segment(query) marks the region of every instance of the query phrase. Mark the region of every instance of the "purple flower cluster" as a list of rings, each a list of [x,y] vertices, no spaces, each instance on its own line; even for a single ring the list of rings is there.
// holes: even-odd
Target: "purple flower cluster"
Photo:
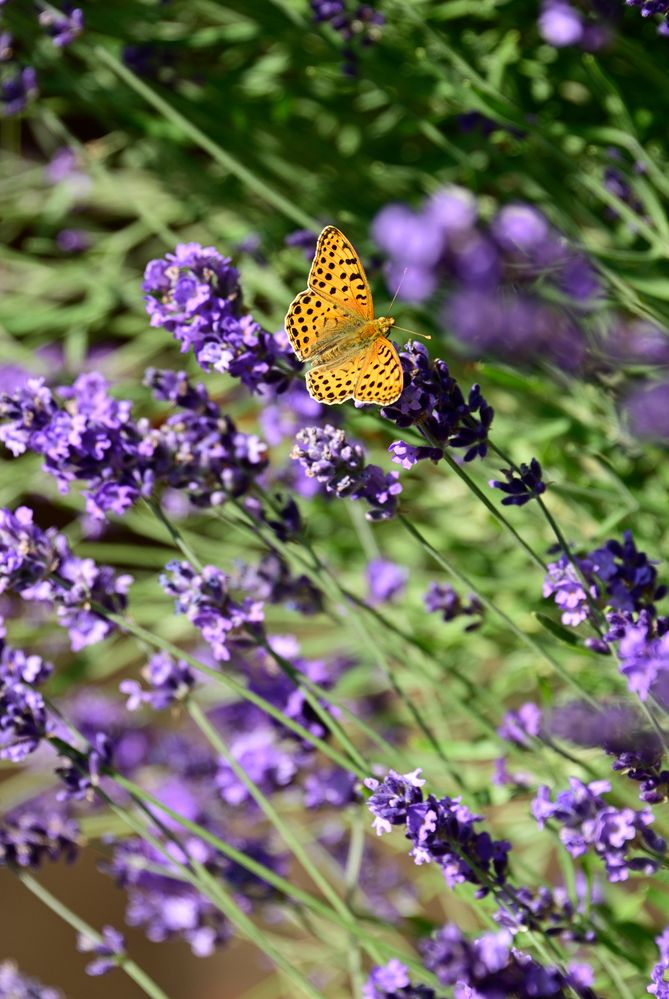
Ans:
[[[76,858],[81,841],[81,835],[77,823],[57,810],[42,810],[26,808],[6,816],[0,828],[0,867],[7,865],[38,868],[44,860],[56,861],[62,859],[71,862]]]
[[[447,364],[441,359],[432,361],[424,345],[415,341],[408,344],[399,354],[404,373],[404,390],[396,404],[382,409],[382,415],[396,424],[398,428],[416,427],[428,442],[429,446],[414,446],[401,440],[393,443],[389,448],[394,461],[408,469],[419,460],[438,461],[443,455],[443,448],[450,447],[465,449],[464,461],[486,456],[488,434],[495,413],[483,396],[478,385],[472,387],[466,400],[457,382],[450,374]]]
[[[408,969],[397,959],[391,959],[387,964],[373,969],[363,988],[362,999],[437,999],[437,995],[432,988],[422,985],[413,985],[410,980]]]
[[[43,697],[36,688],[46,681],[53,669],[52,664],[44,661],[39,655],[27,655],[21,650],[13,648],[6,643],[6,633],[3,621],[0,617],[0,759],[19,762],[36,750],[47,731],[47,713]]]
[[[254,596],[265,603],[282,604],[305,615],[312,615],[320,612],[323,608],[323,594],[310,580],[306,575],[293,576],[285,560],[276,551],[272,551],[262,557],[257,565],[240,565],[232,579],[233,586]]]
[[[489,484],[492,488],[499,489],[507,495],[502,500],[502,505],[511,505],[522,506],[546,491],[546,486],[543,481],[541,465],[536,458],[532,458],[529,465],[523,463],[516,469],[510,468],[501,470],[506,481],[490,480]]]
[[[0,995],[12,999],[64,999],[62,992],[58,989],[44,986],[39,982],[23,975],[12,961],[1,961],[0,966]]]
[[[181,834],[181,848],[169,842],[166,849],[174,860],[169,860],[160,850],[137,838],[132,838],[116,845],[112,860],[106,870],[127,893],[126,923],[144,927],[147,937],[154,942],[180,938],[187,942],[196,956],[207,957],[231,936],[231,927],[219,908],[195,887],[179,877],[179,864],[187,864],[191,857],[197,860],[215,880],[226,882],[240,904],[248,910],[252,900],[256,903],[271,899],[273,891],[268,884],[230,860],[214,847],[195,835]],[[241,839],[232,835],[209,815],[200,812],[192,795],[178,791],[178,801],[168,794],[167,803],[193,822],[198,822],[248,856],[281,875],[285,870],[285,858],[268,853],[259,840]]]
[[[602,547],[574,559],[580,569],[580,576],[572,562],[563,554],[556,563],[550,563],[543,587],[544,598],[551,595],[562,612],[561,619],[564,624],[575,627],[590,616],[590,600],[600,607],[630,614],[637,613],[645,609],[655,613],[655,605],[666,593],[666,586],[657,584],[657,569],[645,553],[638,550],[631,533],[626,530],[622,543],[611,539]]]
[[[104,733],[98,732],[93,735],[92,743],[86,751],[80,754],[67,766],[55,770],[66,787],[58,794],[59,800],[86,800],[90,802],[94,800],[95,794],[105,770],[112,766],[112,743]],[[72,749],[68,747],[67,756],[72,758]]]
[[[148,689],[144,690],[139,682],[131,679],[122,681],[119,690],[128,697],[127,706],[129,711],[134,711],[146,704],[154,710],[162,710],[184,702],[195,684],[195,676],[189,666],[183,660],[175,661],[169,654],[161,653],[154,654],[141,672],[148,685]]]
[[[146,378],[157,397],[181,406],[185,411],[171,416],[156,429],[145,419],[134,421],[130,402],[116,400],[109,394],[107,382],[97,373],[79,375],[73,386],[59,388],[60,403],[42,379],[33,379],[13,394],[0,394],[0,439],[15,457],[29,449],[44,456],[44,469],[55,477],[63,493],[76,481],[84,483],[88,513],[102,520],[108,511],[120,515],[141,497],[149,497],[156,483],[185,491],[196,506],[218,505],[230,496],[241,496],[267,464],[266,447],[256,436],[239,432],[230,418],[224,416],[202,386],[192,386],[184,374],[149,370]]]
[[[187,562],[173,561],[166,566],[168,572],[161,577],[161,583],[166,593],[176,598],[176,613],[183,613],[200,631],[217,661],[228,661],[234,649],[252,643],[262,635],[262,623],[264,619],[263,602],[244,598],[241,602],[234,599],[230,592],[230,579],[222,571],[213,566],[205,566],[200,574]]]
[[[358,51],[360,47],[367,47],[377,42],[380,37],[385,20],[383,14],[376,10],[373,3],[355,3],[352,10],[349,6],[349,0],[310,0],[314,19],[318,23],[328,23],[341,37],[344,43],[344,61],[343,70],[347,76],[356,76],[358,71]]]
[[[663,382],[647,383],[639,388],[634,389],[626,398],[623,405],[623,416],[631,434],[642,441],[669,441],[669,382]],[[667,339],[665,334],[663,341]]]
[[[542,729],[542,712],[534,702],[526,702],[518,709],[507,712],[500,726],[497,731],[499,736],[506,741],[523,748],[530,748],[533,739],[538,737]]]
[[[484,895],[494,886],[505,884],[510,844],[505,840],[496,841],[486,832],[476,831],[475,825],[482,817],[471,813],[458,797],[437,799],[432,794],[425,799],[421,787],[426,782],[418,777],[420,770],[403,775],[391,770],[382,782],[369,777],[364,784],[373,792],[367,804],[374,817],[373,825],[378,835],[391,831],[393,826],[400,825],[404,827],[406,836],[413,844],[410,854],[416,864],[434,862],[440,866],[447,884],[451,887],[466,881],[479,886],[479,894]]]
[[[25,600],[43,602],[56,607],[59,623],[69,631],[72,649],[76,651],[104,639],[116,626],[94,609],[95,605],[106,611],[118,614],[126,608],[126,595],[133,578],[127,575],[117,576],[111,568],[97,565],[92,559],[82,559],[73,555],[65,538],[50,529],[45,533],[33,521],[33,513],[28,507],[20,507],[14,512],[4,509],[0,510],[0,593],[10,589]]]
[[[424,603],[427,611],[440,614],[445,622],[449,622],[460,616],[474,617],[475,620],[466,626],[465,631],[472,631],[480,626],[483,613],[483,606],[475,594],[470,594],[465,603],[450,585],[433,582],[429,585],[428,590],[424,597]]]
[[[575,701],[555,708],[546,720],[548,734],[587,748],[599,747],[614,758],[612,766],[614,771],[622,773],[639,785],[639,798],[648,804],[656,804],[666,800],[669,795],[669,771],[662,769],[663,746],[658,734],[649,727],[641,715],[632,705],[613,702],[594,705],[584,701]]]
[[[658,34],[669,37],[669,2],[666,0],[624,0],[627,6],[638,8],[642,17],[646,18],[657,15],[664,19],[658,25]]]
[[[542,786],[532,804],[532,812],[540,827],[550,820],[554,820],[560,827],[560,839],[570,854],[577,857],[591,851],[601,857],[605,865],[608,879],[613,882],[626,880],[631,872],[650,874],[657,870],[666,851],[666,842],[649,828],[655,817],[649,807],[636,811],[630,808],[617,808],[607,803],[602,795],[611,790],[609,782],[602,780],[584,784],[576,778],[569,778],[570,789],[558,793],[553,803],[549,787]],[[629,856],[632,851],[638,855]]]
[[[36,70],[31,66],[21,65],[15,57],[15,40],[10,32],[0,30],[0,115],[11,116],[18,114],[35,98],[38,92],[38,84]],[[57,48],[62,49],[72,43],[81,33],[84,27],[84,17],[81,8],[68,8],[60,12],[54,9],[41,9],[37,7],[35,25],[45,33]],[[31,39],[31,44],[35,45],[35,39]]]
[[[107,925],[103,927],[101,940],[97,941],[82,933],[78,934],[77,948],[80,952],[95,954],[95,958],[86,966],[86,974],[93,976],[100,976],[117,967],[120,959],[125,955],[125,940],[123,934],[111,926]]]
[[[266,332],[248,315],[243,313],[239,274],[229,258],[223,256],[214,248],[190,243],[177,245],[174,253],[150,262],[146,267],[143,285],[151,326],[166,328],[180,343],[182,351],[192,350],[197,361],[203,369],[227,373],[241,381],[252,392],[271,398],[286,389],[301,366],[290,347],[284,332],[273,334]]]
[[[637,620],[630,620],[631,615],[615,615],[614,625],[607,638],[618,639],[618,652],[621,672],[625,676],[630,690],[642,700],[646,700],[651,693],[667,708],[669,704],[669,622],[665,617],[655,621],[648,613],[641,613]]]
[[[476,199],[470,192],[460,188],[447,188],[430,197],[417,211],[401,203],[386,205],[374,220],[372,231],[375,241],[387,257],[386,278],[389,289],[410,302],[422,303],[446,285],[450,292],[443,313],[444,326],[477,355],[493,354],[517,363],[548,360],[567,370],[579,370],[585,354],[585,341],[579,320],[598,293],[599,284],[592,266],[557,233],[535,207],[522,203],[505,205],[486,226],[479,222]],[[540,285],[547,284],[567,299],[568,306],[559,309],[542,296]]]
[[[483,997],[527,999],[565,999],[575,993],[582,999],[596,999],[591,987],[594,977],[588,965],[572,966],[566,974],[554,967],[542,966],[530,956],[512,947],[512,934],[507,930],[485,934],[472,940],[468,939],[455,924],[445,924],[432,938],[421,945],[421,952],[427,969],[435,974],[444,986],[455,986],[454,996],[460,999]]]
[[[407,569],[391,561],[380,558],[370,559],[367,565],[366,574],[368,589],[368,600],[374,605],[392,602],[403,595],[410,574]]]
[[[590,943],[597,937],[590,926],[582,924],[579,917],[590,911],[593,905],[602,901],[601,895],[596,888],[589,890],[585,878],[576,876],[577,904],[573,903],[568,892],[564,887],[551,888],[544,886],[533,889],[525,887],[515,888],[511,896],[505,899],[504,906],[497,911],[493,917],[497,923],[515,933],[529,929],[541,932],[548,936],[559,936],[562,940]]]
[[[659,960],[653,968],[651,975],[651,982],[648,986],[646,991],[660,999],[669,999],[669,982],[666,977],[669,970],[669,926],[655,939],[659,950]]]
[[[567,0],[543,0],[538,25],[540,35],[547,42],[557,48],[561,48],[575,45],[592,53],[603,47],[611,38],[611,26],[615,11],[611,3],[592,5],[591,15],[600,15],[588,19],[582,11],[575,7]]]
[[[56,47],[61,48],[68,46],[81,34],[84,28],[84,16],[81,8],[74,8],[59,13],[53,10],[42,10],[37,18],[40,25]]]
[[[322,427],[305,427],[297,433],[295,445],[290,456],[300,462],[308,476],[323,484],[325,492],[336,496],[354,499],[365,499],[371,508],[367,513],[367,518],[374,521],[390,519],[395,515],[398,496],[402,490],[397,472],[384,473],[379,466],[365,463],[365,455],[362,445],[348,441],[344,431],[327,424]]]

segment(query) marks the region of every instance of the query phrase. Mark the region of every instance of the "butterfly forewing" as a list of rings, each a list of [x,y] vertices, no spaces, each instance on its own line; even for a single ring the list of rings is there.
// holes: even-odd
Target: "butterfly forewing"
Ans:
[[[382,406],[394,403],[400,397],[403,387],[403,370],[396,349],[388,339],[380,335],[364,355],[365,361],[355,388],[354,397],[358,402],[372,402]]]
[[[366,323],[374,318],[372,296],[362,264],[354,248],[339,230],[333,226],[326,226],[320,235],[308,280],[309,287],[325,296],[346,310],[359,316]]]
[[[291,304],[285,319],[285,328],[292,347],[300,360],[306,360],[325,350],[333,340],[337,340],[347,333],[353,333],[359,324],[358,320],[329,300],[309,289],[298,294]]]

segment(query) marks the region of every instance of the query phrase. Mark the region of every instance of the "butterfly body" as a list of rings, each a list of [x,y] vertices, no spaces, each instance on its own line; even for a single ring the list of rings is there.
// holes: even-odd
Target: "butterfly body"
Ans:
[[[403,387],[403,373],[397,352],[385,335],[396,321],[390,317],[374,317],[372,297],[363,267],[353,247],[338,229],[329,225],[321,232],[308,280],[309,287],[297,295],[289,308],[285,322],[286,332],[297,356],[312,363],[306,377],[307,388],[313,399],[326,404],[341,403],[351,398],[387,406],[398,399]]]

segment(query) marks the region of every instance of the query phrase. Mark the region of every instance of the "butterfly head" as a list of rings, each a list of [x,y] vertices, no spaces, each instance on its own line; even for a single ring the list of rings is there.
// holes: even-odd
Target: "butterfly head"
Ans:
[[[392,317],[379,317],[376,321],[376,323],[378,330],[381,335],[385,335],[395,324],[395,319]]]

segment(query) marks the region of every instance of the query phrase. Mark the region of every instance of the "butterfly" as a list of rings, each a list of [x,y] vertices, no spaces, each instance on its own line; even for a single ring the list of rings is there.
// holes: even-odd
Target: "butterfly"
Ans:
[[[307,389],[312,398],[327,405],[342,403],[349,399],[386,406],[395,402],[402,393],[404,381],[403,370],[396,349],[385,336],[396,321],[389,317],[374,318],[372,296],[363,266],[354,248],[338,228],[329,225],[321,231],[308,278],[308,288],[297,295],[291,304],[285,319],[285,330],[299,360],[311,362],[306,377]]]

